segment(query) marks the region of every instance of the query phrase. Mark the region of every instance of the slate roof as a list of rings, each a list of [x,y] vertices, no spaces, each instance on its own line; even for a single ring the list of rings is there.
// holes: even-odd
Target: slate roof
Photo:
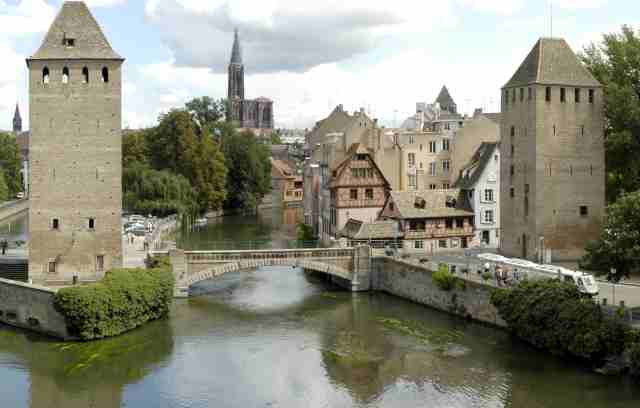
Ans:
[[[232,53],[230,61],[231,64],[242,64],[242,56],[240,44],[238,34],[238,32],[237,27],[234,31],[234,40],[232,48]]]
[[[546,38],[540,38],[536,44],[512,77],[504,87],[526,86],[533,83],[555,85],[599,87],[601,85],[585,67],[564,39]]]
[[[349,219],[339,234],[347,238],[359,240],[400,238],[404,235],[397,226],[397,221],[386,221],[364,222],[353,219]]]
[[[467,165],[461,169],[461,173],[457,180],[452,187],[465,190],[473,189],[476,184],[481,177],[485,169],[492,159],[495,151],[498,147],[498,143],[483,142],[478,148]],[[466,177],[463,175],[469,175]]]
[[[442,190],[404,191],[390,191],[390,197],[398,211],[403,219],[430,218],[437,218],[461,216],[473,216],[474,214],[466,197],[459,189],[444,189]],[[419,208],[415,205],[417,200],[424,199],[424,208]],[[455,207],[448,207],[446,203],[450,199],[456,199]]]
[[[435,102],[440,104],[442,106],[446,106],[450,105],[455,104],[455,103],[448,90],[446,86],[443,86]]]
[[[58,59],[89,59],[122,60],[124,59],[113,50],[97,22],[92,15],[85,3],[81,1],[65,1],[50,27],[39,49],[27,60]],[[75,43],[71,48],[62,43],[66,39],[74,39]]]

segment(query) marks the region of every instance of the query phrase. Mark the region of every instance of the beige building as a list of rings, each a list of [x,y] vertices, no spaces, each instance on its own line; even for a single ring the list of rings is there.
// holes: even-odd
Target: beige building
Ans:
[[[30,240],[29,265],[30,277],[37,282],[69,281],[75,276],[82,280],[100,279],[108,269],[122,266],[121,204],[121,69],[124,59],[113,50],[84,2],[64,2],[37,52],[28,58],[31,136],[29,149],[30,159],[30,193],[29,224]]]
[[[602,87],[582,64],[563,39],[542,38],[535,45],[520,67],[502,89],[501,150],[501,221],[502,235],[501,250],[505,255],[546,261],[575,260],[581,257],[587,242],[598,237],[605,208],[605,170],[603,134],[604,122]]]

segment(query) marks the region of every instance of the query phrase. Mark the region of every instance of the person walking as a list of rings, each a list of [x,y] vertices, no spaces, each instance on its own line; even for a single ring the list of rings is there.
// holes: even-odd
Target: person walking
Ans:
[[[8,247],[8,241],[5,239],[7,238],[3,238],[1,242],[0,240],[0,245],[3,257],[6,253],[6,251]]]

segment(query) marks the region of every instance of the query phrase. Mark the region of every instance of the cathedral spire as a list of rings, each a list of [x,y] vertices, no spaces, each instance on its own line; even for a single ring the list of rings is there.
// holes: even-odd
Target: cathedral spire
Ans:
[[[242,56],[240,44],[238,34],[238,30],[236,27],[234,30],[234,39],[231,58],[230,64],[242,64]]]
[[[14,112],[13,123],[13,132],[15,133],[22,132],[22,120],[21,115],[19,109],[18,103],[16,103],[15,114]]]

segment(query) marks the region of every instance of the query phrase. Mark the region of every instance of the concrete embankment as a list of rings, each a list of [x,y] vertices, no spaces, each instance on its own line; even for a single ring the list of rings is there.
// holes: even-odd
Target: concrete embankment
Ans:
[[[429,266],[418,265],[414,263],[395,258],[385,257],[379,257],[372,260],[372,289],[381,291],[425,305],[439,310],[500,327],[506,327],[506,323],[500,317],[497,310],[490,302],[491,293],[493,289],[492,285],[475,282],[471,280],[464,280],[464,285],[457,286],[449,291],[442,291],[434,282],[432,276],[433,272]]]
[[[0,204],[0,223],[11,219],[28,211],[29,205],[29,201],[25,199],[23,200],[14,201]]]
[[[70,339],[64,317],[54,309],[55,290],[43,287],[4,279],[0,279],[0,322],[13,326],[23,328],[43,334],[62,339]]]

